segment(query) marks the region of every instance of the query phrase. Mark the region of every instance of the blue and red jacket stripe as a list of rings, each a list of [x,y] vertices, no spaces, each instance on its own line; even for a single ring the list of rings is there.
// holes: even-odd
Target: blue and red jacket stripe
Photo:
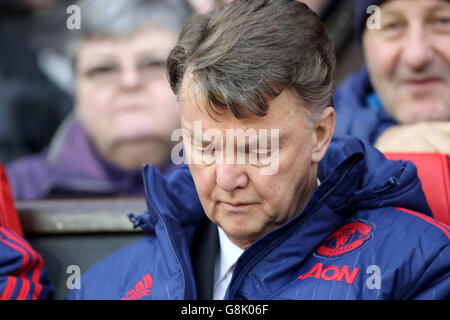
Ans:
[[[26,300],[49,299],[53,293],[53,287],[47,277],[42,257],[29,245],[26,240],[12,231],[0,226],[0,300]]]

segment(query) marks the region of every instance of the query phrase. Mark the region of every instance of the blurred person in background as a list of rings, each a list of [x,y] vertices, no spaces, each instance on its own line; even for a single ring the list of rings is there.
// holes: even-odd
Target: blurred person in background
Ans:
[[[15,199],[25,199],[127,195],[140,195],[144,193],[141,170],[143,163],[151,163],[165,173],[174,167],[170,159],[172,146],[171,137],[172,131],[179,127],[179,113],[176,97],[172,92],[165,76],[164,61],[176,41],[179,30],[193,12],[187,2],[176,0],[117,0],[112,2],[104,0],[80,1],[81,17],[80,37],[76,42],[73,58],[75,73],[75,100],[74,113],[67,118],[58,130],[51,143],[42,153],[15,161],[6,168]]]
[[[33,43],[35,38],[34,30],[41,12],[53,12],[54,1],[22,1],[1,1],[0,6],[0,41],[1,45],[0,58],[0,163],[6,164],[22,156],[39,152],[48,144],[63,119],[71,111],[73,104],[71,94],[60,87],[58,82],[51,77],[42,66],[40,51]]]
[[[349,74],[354,72],[360,68],[363,63],[362,51],[358,42],[355,38],[353,24],[348,22],[354,20],[354,5],[353,1],[345,0],[301,0],[306,4],[315,12],[319,15],[324,24],[333,44],[337,60],[336,79],[337,84],[341,83]]]
[[[365,0],[356,2],[356,31],[362,42],[366,66],[361,70],[347,79],[337,90],[335,96],[337,119],[336,133],[354,135],[367,139],[383,152],[433,152],[450,154],[450,2],[445,0]],[[376,11],[369,22],[367,12],[370,5],[377,5],[380,9],[379,16]],[[375,19],[379,19],[378,28]],[[369,28],[370,23],[375,27]]]

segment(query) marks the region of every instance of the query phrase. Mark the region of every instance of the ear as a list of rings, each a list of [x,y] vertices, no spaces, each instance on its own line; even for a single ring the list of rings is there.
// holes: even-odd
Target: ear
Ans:
[[[325,154],[331,141],[334,132],[335,126],[335,115],[334,108],[330,107],[326,107],[321,113],[319,117],[316,121],[314,125],[312,135],[313,133],[312,163],[317,163],[321,161]]]

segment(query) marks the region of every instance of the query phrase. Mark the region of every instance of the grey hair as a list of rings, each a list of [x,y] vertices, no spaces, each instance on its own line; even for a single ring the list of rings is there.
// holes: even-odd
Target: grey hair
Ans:
[[[72,33],[73,37],[67,47],[67,53],[74,62],[81,42],[97,37],[119,37],[128,36],[147,26],[153,26],[171,30],[178,35],[183,25],[193,12],[189,3],[185,0],[84,0],[80,0],[78,4],[81,14],[81,19],[80,30]]]
[[[187,69],[192,73],[193,81],[208,103],[207,111],[212,115],[210,111],[219,114],[226,108],[237,118],[245,117],[250,113],[259,116],[267,115],[268,101],[276,97],[285,89],[290,89],[295,93],[302,105],[307,104],[305,110],[314,118],[325,108],[333,105],[334,77],[336,61],[332,44],[320,18],[303,3],[293,0],[235,0],[224,7],[210,13],[192,16],[185,25],[180,35],[178,43],[169,56],[166,65],[170,84],[175,94],[179,95],[182,81]]]

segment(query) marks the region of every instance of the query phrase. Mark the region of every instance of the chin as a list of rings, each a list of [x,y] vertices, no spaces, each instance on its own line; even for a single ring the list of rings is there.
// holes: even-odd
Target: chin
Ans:
[[[129,142],[122,142],[121,144],[117,144],[115,148],[116,164],[123,169],[128,170],[141,170],[143,164],[151,164],[157,166],[164,164],[168,157],[168,153],[167,149],[159,144],[153,143],[146,143],[137,141],[133,143]]]
[[[167,137],[166,140],[170,140],[170,133],[165,134],[161,129],[156,126],[151,124],[144,121],[137,121],[134,123],[127,121],[117,121],[108,127],[107,131],[112,138],[112,140],[119,141],[134,140],[153,139],[157,138],[162,140],[162,137]]]
[[[127,132],[120,132],[116,134],[114,140],[120,143],[127,143],[131,145],[143,145],[147,144],[150,146],[156,144],[157,146],[160,142],[164,140],[161,135],[156,132],[147,130],[134,130]]]
[[[438,106],[432,104],[426,105],[428,104],[422,104],[418,103],[414,111],[414,109],[408,113],[405,114],[405,123],[429,122],[434,121],[449,121],[449,112],[444,110]]]
[[[253,239],[256,240],[264,234],[263,229],[256,225],[250,221],[242,221],[239,219],[234,220],[229,220],[221,224],[220,225],[225,232],[229,235],[236,239],[241,240]]]
[[[397,104],[396,112],[397,116],[395,117],[400,123],[409,124],[420,122],[441,121],[446,121],[450,120],[450,107],[442,101],[437,101],[434,99],[407,99],[402,102]]]

